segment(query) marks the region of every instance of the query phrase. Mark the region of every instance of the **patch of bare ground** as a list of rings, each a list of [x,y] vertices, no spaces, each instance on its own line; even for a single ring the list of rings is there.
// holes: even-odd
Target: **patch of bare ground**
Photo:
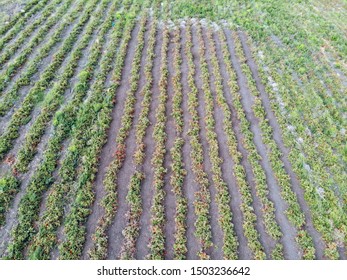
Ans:
[[[258,153],[261,157],[260,163],[266,175],[266,180],[269,190],[269,199],[274,203],[276,220],[280,227],[283,234],[281,239],[284,249],[284,257],[287,259],[296,259],[300,258],[299,254],[300,254],[298,246],[295,240],[297,233],[296,229],[291,225],[285,214],[287,207],[286,203],[283,200],[280,193],[280,188],[277,183],[275,174],[272,169],[270,161],[267,154],[268,149],[262,139],[262,132],[260,128],[258,118],[256,118],[252,109],[254,102],[253,96],[251,94],[247,85],[247,79],[242,71],[240,63],[235,50],[232,35],[230,30],[225,29],[229,50],[231,54],[232,63],[237,75],[238,85],[239,83],[242,104],[247,118],[250,123],[250,129],[254,136],[253,140]]]
[[[77,22],[79,18],[76,18],[72,23],[65,28],[61,35],[61,40],[53,47],[49,53],[40,63],[37,71],[30,80],[30,85],[24,86],[20,88],[18,94],[19,98],[8,112],[2,117],[0,117],[0,133],[2,133],[8,125],[14,112],[20,107],[25,97],[31,89],[39,79],[41,75],[53,59],[54,55],[58,52],[66,38],[68,37]],[[12,88],[13,84],[19,79],[22,72],[27,70],[23,68],[14,76],[10,82],[7,87],[9,92]],[[29,56],[29,60],[33,59],[40,53],[40,49],[38,47],[35,52],[33,52],[32,56]]]
[[[204,169],[208,176],[209,184],[209,189],[211,196],[210,214],[211,218],[210,222],[211,224],[212,237],[212,241],[214,245],[208,253],[210,254],[212,259],[223,259],[223,254],[222,250],[223,246],[223,233],[218,221],[219,217],[218,208],[216,201],[216,195],[217,191],[213,183],[212,176],[212,165],[210,161],[209,152],[209,145],[207,141],[205,122],[206,112],[204,98],[203,85],[199,51],[200,46],[196,32],[196,26],[192,25],[192,39],[193,43],[192,52],[196,71],[195,72],[195,81],[198,91],[198,96],[199,102],[198,109],[200,129],[200,136],[201,142],[203,149],[204,165]]]
[[[281,160],[282,160],[285,170],[290,177],[292,189],[296,195],[301,209],[304,213],[305,217],[305,228],[312,238],[315,246],[317,259],[322,259],[324,251],[324,243],[321,236],[315,228],[314,228],[310,211],[308,206],[304,198],[304,190],[301,188],[300,183],[296,175],[293,170],[292,166],[289,160],[289,149],[284,145],[281,134],[282,135],[280,127],[272,110],[270,100],[264,86],[261,81],[258,70],[258,67],[253,58],[251,50],[247,43],[247,37],[243,32],[239,32],[239,36],[244,49],[247,62],[251,70],[254,81],[255,80],[258,91],[259,91],[266,114],[266,116],[273,130],[273,137],[282,154]]]
[[[183,152],[183,160],[185,168],[187,171],[183,187],[183,191],[184,195],[187,199],[188,210],[187,215],[187,248],[188,250],[187,255],[187,259],[192,260],[197,260],[198,256],[197,255],[201,248],[201,247],[195,235],[195,222],[197,219],[195,212],[194,205],[195,198],[194,194],[199,191],[199,187],[195,180],[194,175],[192,171],[192,161],[189,155],[190,155],[191,147],[189,141],[189,124],[191,120],[190,115],[188,112],[188,94],[190,90],[188,84],[188,75],[189,69],[187,61],[188,61],[184,51],[184,47],[186,44],[186,30],[183,23],[181,26],[181,50],[182,62],[181,66],[183,97],[183,101],[182,105],[184,122],[182,139],[184,139]]]
[[[146,80],[144,71],[146,58],[146,54],[148,46],[149,29],[150,21],[147,21],[146,26],[146,30],[144,36],[144,46],[142,52],[140,72],[140,77],[138,83],[138,87],[135,93],[136,102],[134,108],[134,116],[132,125],[125,143],[126,147],[126,155],[122,166],[118,173],[117,180],[118,202],[118,206],[114,221],[109,230],[109,242],[108,259],[119,259],[119,256],[124,239],[123,232],[128,220],[127,214],[129,211],[129,205],[126,200],[128,192],[128,188],[132,174],[135,172],[135,166],[133,163],[133,156],[136,150],[136,137],[135,139],[136,128],[141,110],[141,104],[144,96],[140,94]],[[121,116],[118,120],[120,125]],[[124,109],[120,110],[123,112]],[[126,98],[126,93],[124,97]],[[124,106],[120,107],[124,108]]]
[[[170,178],[172,175],[172,169],[170,164],[172,160],[171,154],[169,152],[172,148],[174,144],[175,136],[175,129],[174,120],[172,116],[172,112],[174,89],[173,90],[172,78],[174,75],[174,68],[173,64],[174,56],[173,57],[174,49],[173,35],[174,34],[170,33],[170,41],[169,41],[167,62],[168,64],[168,85],[167,90],[168,98],[166,108],[167,121],[166,126],[166,133],[167,137],[166,142],[166,152],[165,156],[164,165],[167,171],[165,175],[165,183],[164,190],[166,194],[165,199],[165,215],[166,219],[165,230],[165,259],[174,259],[174,247],[175,239],[174,235],[175,231],[175,223],[176,203],[176,199],[170,182]]]
[[[232,220],[239,244],[238,251],[240,259],[246,259],[248,260],[252,258],[252,253],[248,247],[248,243],[243,231],[243,226],[244,218],[241,209],[241,195],[238,188],[233,170],[234,163],[229,153],[227,143],[228,142],[226,133],[223,129],[223,125],[224,113],[216,101],[214,107],[214,112],[216,124],[216,130],[220,152],[220,156],[223,161],[221,165],[224,180],[228,186],[230,197],[230,207],[233,213]],[[222,79],[223,92],[230,96],[230,90],[227,83],[228,78],[226,75],[227,71],[223,62],[223,57],[218,40],[217,35],[213,33],[213,39],[216,43],[216,51],[221,73]],[[216,89],[214,83],[216,78],[213,72],[213,66],[211,60],[212,55],[209,48],[210,44],[206,34],[206,29],[203,27],[203,36],[206,46],[206,58],[210,75],[210,84],[212,92],[216,97]]]
[[[136,245],[136,259],[143,260],[149,254],[149,250],[148,246],[150,241],[151,235],[150,227],[151,223],[151,213],[150,211],[154,194],[154,189],[152,189],[154,173],[151,163],[151,158],[154,153],[155,147],[153,136],[153,130],[156,120],[155,111],[159,104],[159,87],[158,87],[160,75],[161,50],[163,39],[162,30],[158,30],[156,37],[155,55],[152,72],[153,78],[152,95],[152,99],[149,116],[150,126],[148,127],[144,141],[146,148],[146,154],[143,167],[144,167],[143,171],[145,175],[145,179],[143,181],[141,189],[142,205],[143,211],[140,220],[140,230]]]

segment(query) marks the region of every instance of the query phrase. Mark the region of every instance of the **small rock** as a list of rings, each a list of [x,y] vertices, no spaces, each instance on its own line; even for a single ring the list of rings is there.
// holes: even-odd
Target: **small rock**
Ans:
[[[325,192],[323,188],[321,187],[319,187],[316,189],[319,196],[323,199],[324,197]]]

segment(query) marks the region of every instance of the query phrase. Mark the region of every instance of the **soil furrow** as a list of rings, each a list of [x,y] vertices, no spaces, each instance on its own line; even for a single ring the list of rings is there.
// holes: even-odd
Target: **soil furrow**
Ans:
[[[168,85],[167,90],[168,98],[166,106],[166,113],[167,117],[166,128],[166,133],[167,137],[166,142],[166,153],[165,158],[164,165],[167,171],[165,178],[165,184],[164,189],[166,194],[165,199],[165,215],[166,219],[165,230],[165,251],[166,255],[165,258],[170,260],[174,259],[174,248],[173,248],[175,241],[174,235],[175,231],[175,223],[176,203],[176,199],[170,182],[170,178],[172,175],[171,164],[172,160],[171,156],[169,152],[172,148],[174,144],[175,136],[175,131],[174,120],[172,116],[172,107],[174,91],[172,82],[172,78],[174,74],[173,64],[174,56],[173,58],[174,48],[173,35],[174,34],[170,33],[170,39],[168,49],[168,55],[167,59],[168,67]]]
[[[26,140],[27,133],[30,132],[31,128],[35,123],[37,119],[41,113],[41,106],[44,102],[39,102],[36,106],[32,112],[30,116],[30,121],[19,129],[19,137],[14,140],[13,148],[7,153],[8,156],[16,158],[18,153],[21,149]],[[51,86],[46,89],[43,96],[47,96],[52,89],[54,84],[57,82],[60,76],[65,69],[67,64],[70,60],[68,54],[64,61],[59,70],[60,74],[58,73],[55,79],[51,82]],[[75,75],[78,74],[81,69],[81,64],[85,63],[87,59],[88,55],[88,50],[89,52],[91,42],[89,42],[87,49],[83,50],[82,58],[79,62],[78,68],[75,72]],[[71,85],[71,81],[73,84],[73,80],[71,80],[70,85],[65,92],[65,95],[63,96],[63,100],[68,101],[73,95],[73,91]],[[72,54],[78,46],[78,44],[83,36],[85,32],[82,32],[79,37],[77,42],[75,46],[71,51]],[[51,132],[53,128],[53,124],[51,121],[47,125],[46,131],[44,135],[50,130]],[[10,122],[12,120],[12,116],[9,119]],[[48,139],[46,136],[46,142]],[[40,142],[44,140],[42,138]],[[92,39],[95,40],[95,38]],[[61,103],[64,104],[64,102]]]
[[[152,99],[149,116],[150,125],[146,132],[146,135],[144,141],[146,148],[146,154],[143,171],[145,175],[145,178],[142,183],[141,192],[143,212],[140,219],[140,232],[136,244],[136,259],[142,260],[146,258],[149,253],[148,245],[150,240],[151,234],[150,228],[151,222],[151,214],[150,210],[152,205],[154,190],[152,187],[154,174],[151,164],[151,156],[153,155],[155,148],[155,144],[153,138],[153,129],[156,121],[155,110],[158,106],[159,102],[158,98],[159,94],[159,90],[158,86],[160,75],[161,50],[163,39],[162,30],[158,28],[156,41],[154,62],[152,71],[153,75]]]
[[[267,153],[267,148],[262,139],[262,132],[259,126],[259,120],[255,116],[252,108],[254,101],[250,92],[247,86],[247,81],[245,76],[242,71],[239,61],[235,53],[234,44],[230,30],[225,30],[226,35],[234,69],[235,69],[239,86],[240,87],[241,101],[248,120],[251,124],[250,128],[254,136],[254,142],[258,152],[262,159],[260,160],[261,165],[265,172],[267,183],[269,190],[269,196],[275,205],[275,213],[277,221],[281,228],[283,233],[282,242],[283,242],[285,258],[288,259],[299,259],[299,250],[295,240],[297,233],[295,228],[290,223],[284,213],[286,212],[287,207],[286,203],[282,200],[279,187],[272,169]]]
[[[248,246],[247,240],[243,231],[243,222],[244,218],[241,209],[241,195],[238,188],[233,170],[234,163],[229,154],[227,146],[228,139],[223,128],[223,120],[225,117],[221,107],[216,103],[214,107],[215,109],[216,130],[220,149],[220,155],[223,160],[221,166],[223,174],[223,177],[228,186],[230,195],[231,197],[230,206],[233,213],[233,219],[232,219],[239,244],[239,259],[252,259],[252,254]],[[224,64],[220,47],[218,43],[214,45],[216,45],[217,58],[219,63],[222,78],[223,92],[227,95],[231,96],[227,81],[227,71]],[[216,96],[216,89],[214,83],[216,78],[213,73],[213,66],[211,60],[211,53],[207,47],[206,56],[209,69],[211,89]],[[206,35],[206,30],[203,28],[203,34],[206,45],[209,46],[210,43]],[[213,39],[217,42],[219,41],[215,33],[213,33]],[[233,123],[235,123],[235,117],[234,115]]]
[[[194,204],[195,198],[194,194],[199,191],[199,187],[195,180],[194,175],[192,169],[192,162],[190,156],[191,148],[189,140],[189,125],[191,118],[188,112],[188,95],[189,91],[188,78],[188,72],[189,70],[186,56],[184,50],[186,43],[186,34],[185,25],[181,23],[181,49],[182,63],[181,67],[183,95],[183,101],[182,105],[184,121],[183,132],[182,136],[184,140],[183,151],[183,160],[187,173],[183,187],[184,196],[188,199],[187,226],[187,259],[192,260],[198,259],[198,252],[202,249],[195,235],[195,222],[197,219],[194,208]]]
[[[255,80],[257,88],[259,92],[262,99],[262,102],[266,112],[267,118],[273,130],[273,137],[282,154],[281,160],[282,160],[285,170],[290,177],[292,189],[296,195],[301,208],[304,213],[306,220],[305,228],[307,229],[308,233],[312,236],[316,251],[316,256],[319,260],[323,258],[324,250],[324,243],[321,236],[315,228],[314,228],[310,211],[308,206],[304,198],[304,190],[301,188],[300,183],[296,175],[293,170],[292,166],[289,160],[289,151],[287,147],[283,144],[281,129],[271,108],[270,100],[264,86],[261,81],[258,70],[258,67],[253,59],[250,47],[247,44],[247,37],[243,32],[239,32],[239,36],[247,59],[247,62],[252,72],[253,79]]]
[[[209,145],[207,140],[206,131],[205,121],[206,116],[206,112],[204,100],[203,85],[199,51],[199,43],[198,38],[196,32],[197,27],[193,25],[192,29],[192,33],[193,45],[192,52],[194,59],[194,63],[196,68],[195,77],[195,82],[198,90],[198,94],[199,104],[198,109],[200,129],[200,136],[201,142],[203,149],[204,165],[204,169],[208,176],[209,184],[209,188],[211,196],[210,214],[211,218],[210,222],[212,231],[212,241],[214,245],[210,253],[212,259],[223,259],[223,254],[222,250],[223,246],[223,233],[218,221],[219,215],[218,210],[218,206],[216,202],[216,198],[217,192],[214,184],[212,178],[212,166],[209,155]]]

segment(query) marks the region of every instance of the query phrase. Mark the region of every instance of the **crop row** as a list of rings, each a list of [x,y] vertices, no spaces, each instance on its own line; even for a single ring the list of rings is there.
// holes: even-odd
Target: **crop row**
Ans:
[[[195,201],[194,203],[197,219],[195,223],[196,231],[195,233],[201,245],[201,249],[198,254],[201,259],[210,259],[207,250],[213,246],[210,220],[210,202],[211,202],[208,177],[203,168],[204,159],[203,154],[203,150],[199,134],[200,134],[199,116],[197,111],[198,105],[198,90],[195,84],[195,68],[192,51],[192,44],[191,23],[189,23],[186,29],[186,37],[185,54],[188,60],[189,71],[188,74],[188,83],[190,90],[188,94],[188,111],[190,116],[189,137],[191,149],[190,156],[192,160],[192,168],[196,178],[196,182],[199,184],[200,190],[195,193]]]
[[[183,100],[183,91],[181,81],[182,76],[181,71],[182,58],[181,57],[181,41],[180,30],[178,27],[174,32],[174,42],[175,46],[174,51],[174,69],[175,73],[172,77],[173,88],[174,90],[172,111],[172,115],[175,125],[176,136],[173,147],[170,151],[172,162],[171,166],[172,174],[170,180],[171,185],[176,198],[175,227],[174,259],[186,259],[186,255],[188,251],[186,234],[187,228],[187,220],[186,222],[188,208],[187,201],[183,193],[183,189],[184,179],[186,175],[186,171],[184,166],[182,149],[183,149],[184,142],[182,135],[184,123],[182,106]]]
[[[273,138],[273,130],[268,121],[264,108],[249,67],[246,62],[246,58],[242,49],[242,45],[238,37],[235,32],[233,37],[235,44],[235,48],[242,64],[243,73],[247,76],[247,84],[254,99],[253,111],[258,119],[262,133],[262,139],[269,149],[267,151],[271,165],[278,183],[281,188],[281,194],[288,205],[286,212],[287,217],[296,228],[297,230],[297,236],[296,238],[299,245],[303,251],[303,259],[315,259],[315,250],[312,239],[307,232],[305,228],[305,217],[301,209],[296,196],[291,187],[291,182],[289,176],[284,168],[283,163],[281,159],[282,153]]]
[[[242,164],[242,155],[238,147],[237,138],[233,130],[233,123],[231,117],[231,110],[228,105],[225,98],[219,89],[217,92],[217,102],[224,112],[224,130],[227,136],[229,153],[233,160],[234,164],[233,171],[241,194],[242,200],[241,208],[244,216],[243,226],[244,232],[251,250],[255,259],[262,259],[266,258],[263,246],[260,242],[260,236],[256,229],[257,217],[254,212],[253,203],[253,198],[250,190],[250,186],[247,181],[245,168]],[[243,135],[243,144],[248,153],[248,157],[254,156],[249,161],[255,174],[255,178],[257,178],[254,167],[255,165],[259,171],[262,171],[259,162],[259,155],[254,151],[253,136],[250,130],[250,125],[246,118],[246,116],[242,106],[236,74],[231,64],[231,58],[226,41],[225,33],[220,30],[219,35],[223,55],[223,59],[229,77],[228,84],[233,101],[237,118],[240,121],[241,131]],[[255,182],[258,186],[260,181],[261,180]],[[212,49],[215,54],[215,48],[212,48]],[[273,228],[276,229],[277,225]]]
[[[0,104],[0,116],[4,116],[14,104],[18,98],[20,93],[20,89],[25,86],[29,86],[32,82],[32,78],[39,68],[39,66],[44,58],[48,56],[53,47],[58,44],[61,40],[61,35],[65,28],[74,22],[79,16],[85,6],[81,3],[69,14],[66,16],[64,16],[72,1],[67,1],[58,11],[56,20],[63,17],[63,20],[61,24],[57,29],[49,40],[41,48],[39,53],[33,60],[28,63],[26,70],[23,70],[20,76],[13,84],[10,90],[4,94],[2,101]],[[4,88],[6,82],[9,78],[5,72],[4,75],[0,77],[0,79],[4,80]]]
[[[56,72],[62,64],[66,57],[73,48],[80,33],[82,33],[84,27],[88,21],[94,9],[100,0],[93,0],[92,2],[85,11],[77,26],[72,31],[62,46],[60,51],[56,53],[53,60],[41,76],[39,81],[34,85],[24,99],[21,105],[12,116],[10,123],[0,138],[0,159],[13,147],[13,142],[19,135],[19,128],[30,120],[30,114],[39,101],[44,97],[45,90],[49,87],[56,74]]]
[[[11,204],[11,202],[14,197],[18,192],[20,187],[20,184],[18,179],[11,175],[7,175],[0,179],[0,192],[1,196],[0,197],[0,227],[4,225],[5,223],[5,215],[9,208]]]
[[[141,105],[142,109],[140,113],[138,123],[136,126],[136,149],[133,158],[136,170],[131,177],[128,189],[127,201],[130,207],[126,215],[127,221],[126,228],[123,230],[124,240],[120,255],[120,259],[134,259],[136,250],[136,241],[139,235],[140,227],[140,219],[142,212],[141,184],[145,176],[141,170],[144,163],[145,155],[145,149],[144,138],[146,134],[146,131],[150,123],[149,118],[150,106],[152,98],[152,93],[151,91],[153,83],[152,71],[155,55],[154,51],[156,43],[157,25],[157,19],[152,19],[152,20],[146,56],[146,62],[144,71],[145,73],[146,83],[141,93],[143,96],[143,100]]]
[[[159,103],[156,109],[156,123],[153,130],[153,138],[155,142],[155,149],[151,161],[154,172],[153,182],[152,184],[154,191],[154,195],[151,210],[151,238],[149,246],[150,252],[148,258],[156,260],[160,259],[164,259],[165,255],[165,233],[164,235],[165,215],[164,200],[166,194],[164,190],[166,169],[165,169],[164,164],[166,149],[165,145],[167,137],[166,130],[166,123],[167,119],[166,112],[166,103],[168,98],[167,89],[168,71],[167,58],[168,48],[170,37],[169,31],[167,27],[164,27],[162,32],[163,34],[163,41],[161,51],[161,61],[159,87]]]
[[[52,172],[54,171],[56,163],[52,158],[55,159],[57,152],[54,154],[47,152],[44,156],[44,160],[31,180],[25,194],[20,202],[17,218],[18,218],[18,223],[12,233],[12,240],[8,248],[8,258],[13,259],[19,259],[23,258],[23,251],[26,245],[32,238],[36,231],[32,223],[38,219],[40,205],[43,192],[48,188],[52,180]],[[92,5],[88,7],[87,12],[91,13],[95,8],[99,1],[95,1]],[[97,19],[95,18],[87,25],[96,27]],[[84,45],[82,40],[80,46]],[[103,2],[107,4],[107,0]],[[104,4],[104,9],[107,7]]]
[[[95,259],[105,259],[107,256],[108,239],[107,235],[107,231],[112,221],[117,209],[117,190],[115,182],[110,180],[109,185],[106,177],[104,183],[106,190],[106,195],[100,204],[104,209],[105,213],[100,218],[95,232],[93,235],[93,239],[94,243],[92,248],[89,253],[90,258]],[[136,12],[141,8],[135,4],[132,10],[133,14],[128,19],[123,36],[123,42],[118,53],[116,64],[113,74],[111,86],[107,90],[107,97],[111,105],[106,103],[104,106],[103,115],[105,119],[103,122],[110,123],[110,115],[114,102],[117,89],[121,83],[122,75],[122,70],[127,52],[129,42],[132,36],[131,34],[136,21],[135,16]],[[115,153],[115,158],[113,162],[120,161],[124,158],[124,153]],[[108,126],[104,127],[102,132],[103,142],[104,144],[107,133]],[[109,173],[108,176],[113,175]]]
[[[41,112],[32,125],[26,135],[26,137],[22,146],[18,153],[14,168],[16,171],[25,172],[28,170],[28,166],[36,153],[38,144],[39,144],[48,124],[51,120],[55,112],[64,101],[64,93],[70,84],[70,80],[73,76],[80,60],[83,56],[83,52],[88,46],[93,34],[97,28],[102,23],[103,19],[100,17],[99,19],[93,20],[93,24],[89,25],[81,39],[78,46],[71,54],[68,62],[66,66],[63,70],[63,73],[54,84],[51,90],[47,92],[45,100],[41,106]],[[100,12],[104,12],[104,10],[107,6],[109,2],[104,1]]]
[[[24,16],[21,14],[19,14],[20,16],[19,20],[13,25],[9,24],[5,27],[1,29],[0,34],[2,35],[4,31],[8,28],[11,28],[10,32],[8,32],[5,36],[0,39],[0,50],[3,50],[3,47],[11,40],[22,30],[26,27],[27,27],[27,20],[36,13],[41,11],[46,5],[48,1],[49,0],[45,0],[43,1],[35,1],[37,2],[33,9],[32,10],[27,12]]]
[[[64,8],[65,6],[63,4],[62,9],[63,13],[59,12],[54,16],[48,20],[31,41],[25,45],[25,49],[23,49],[21,53],[14,60],[9,62],[5,70],[0,77],[0,92],[4,90],[6,86],[15,74],[23,65],[27,60],[29,56],[35,49],[41,41],[45,39],[47,34],[56,23],[61,19],[61,15],[65,12]],[[56,10],[61,0],[56,0],[43,11],[42,17],[33,23],[33,26],[28,26],[20,35],[16,42],[7,48],[5,53],[0,56],[0,65],[5,65],[6,62],[11,58],[30,35],[34,26],[42,25],[45,20]],[[71,4],[71,0],[69,3]]]
[[[290,151],[289,158],[293,165],[293,168],[299,179],[302,187],[305,191],[305,199],[310,207],[315,228],[321,233],[325,243],[325,256],[333,259],[338,258],[336,235],[335,228],[343,235],[346,230],[346,226],[343,220],[344,215],[341,211],[339,204],[339,200],[329,186],[333,184],[324,164],[320,158],[321,154],[325,151],[318,148],[306,132],[303,121],[298,113],[302,105],[303,99],[296,95],[301,91],[294,81],[290,74],[279,75],[274,66],[269,64],[268,68],[271,74],[272,79],[278,84],[283,84],[287,87],[273,88],[268,82],[267,75],[264,70],[260,69],[261,77],[272,100],[278,102],[278,98],[280,98],[286,112],[292,111],[286,114],[286,118],[283,117],[283,112],[281,108],[272,104],[272,108],[280,125],[285,145],[293,147]],[[284,65],[276,65],[282,69]],[[275,51],[273,55],[279,55]],[[290,131],[287,127],[291,127]]]
[[[135,3],[127,14],[125,14],[126,26],[123,38],[123,42],[117,53],[116,62],[113,72],[112,82],[111,86],[106,89],[102,83],[98,83],[93,90],[93,94],[88,105],[82,113],[81,123],[78,124],[78,133],[75,140],[70,145],[71,148],[79,148],[86,145],[82,151],[77,153],[80,155],[80,163],[78,176],[76,180],[74,194],[75,199],[72,205],[70,213],[67,216],[64,223],[66,240],[59,246],[60,256],[61,259],[75,259],[81,257],[84,242],[86,237],[86,230],[85,223],[91,211],[91,207],[94,200],[93,184],[96,175],[100,152],[107,139],[107,133],[111,120],[111,114],[115,99],[115,91],[120,83],[121,71],[126,53],[126,49],[130,38],[130,33],[135,15],[141,7]],[[130,1],[123,4],[124,9],[129,9]],[[104,81],[105,83],[107,75],[103,74]],[[88,133],[83,133],[88,129]]]
[[[50,194],[47,199],[46,208],[40,219],[38,226],[38,232],[28,250],[30,259],[49,259],[50,252],[57,242],[56,237],[56,230],[61,224],[64,213],[64,206],[67,200],[67,196],[71,191],[71,184],[76,176],[75,171],[75,164],[76,160],[75,156],[67,156],[64,160],[59,171],[60,182],[55,182],[51,188]],[[74,86],[75,95],[69,104],[56,113],[54,122],[55,130],[53,135],[48,144],[48,148],[56,151],[62,148],[63,142],[70,134],[74,125],[77,123],[78,119],[76,118],[82,109],[81,105],[87,95],[92,79],[96,74],[96,70],[98,63],[101,59],[105,37],[110,28],[115,18],[115,14],[119,5],[119,1],[114,3],[111,7],[108,15],[101,27],[97,38],[92,47],[88,63],[80,73],[78,77],[78,83]],[[119,36],[123,27],[122,22],[117,24],[111,35],[111,46],[113,49],[119,40]],[[95,83],[104,76],[98,75]],[[107,50],[105,56],[109,57],[110,50]]]
[[[0,28],[0,34],[1,36],[6,34],[10,29],[15,28],[16,25],[21,24],[26,21],[38,11],[33,9],[37,4],[38,4],[39,0],[33,0],[28,3],[27,3],[25,7],[25,12],[26,10],[24,17],[22,13],[18,13],[6,24]]]
[[[214,98],[210,86],[210,75],[206,58],[206,47],[202,35],[201,24],[197,28],[197,34],[199,42],[199,50],[201,74],[203,83],[202,87],[202,91],[204,95],[203,99],[205,104],[205,118],[204,116],[206,131],[206,136],[208,144],[209,157],[211,162],[212,180],[217,191],[216,196],[216,200],[218,207],[219,217],[218,221],[223,232],[223,254],[225,259],[237,259],[237,253],[238,241],[236,237],[232,220],[232,212],[230,206],[230,196],[227,185],[223,178],[221,166],[223,160],[220,156],[219,145],[215,128],[216,123],[214,115]]]
[[[245,149],[248,153],[253,174],[257,174],[254,177],[254,183],[257,195],[260,198],[262,206],[262,211],[264,219],[263,221],[268,234],[277,242],[277,254],[280,253],[277,257],[281,258],[282,254],[282,246],[278,243],[282,234],[280,229],[276,221],[274,211],[275,211],[273,203],[268,198],[269,191],[266,184],[264,171],[257,160],[251,160],[258,158],[255,157],[254,146],[247,145],[249,146]],[[224,131],[226,131],[229,143],[235,136],[232,131],[233,127],[230,118],[231,113],[223,93],[222,77],[217,57],[215,44],[213,41],[212,32],[208,29],[207,35],[210,45],[210,50],[212,58],[212,64],[214,68],[215,84],[216,90],[217,104],[222,108],[224,116]],[[240,160],[237,149],[236,145],[228,149],[235,154],[233,161],[240,162]],[[232,92],[238,88],[235,82],[231,80],[230,84]],[[246,147],[248,142],[245,138],[244,144]],[[243,179],[239,178],[238,181],[242,182]]]

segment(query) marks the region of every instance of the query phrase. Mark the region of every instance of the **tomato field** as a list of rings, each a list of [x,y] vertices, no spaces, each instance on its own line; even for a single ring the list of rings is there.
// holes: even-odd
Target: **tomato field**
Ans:
[[[345,1],[291,1],[257,0],[248,2],[227,0],[204,1],[110,0],[32,0],[18,2],[19,10],[0,23],[0,257],[4,259],[325,259],[346,259],[347,229],[347,5]]]

